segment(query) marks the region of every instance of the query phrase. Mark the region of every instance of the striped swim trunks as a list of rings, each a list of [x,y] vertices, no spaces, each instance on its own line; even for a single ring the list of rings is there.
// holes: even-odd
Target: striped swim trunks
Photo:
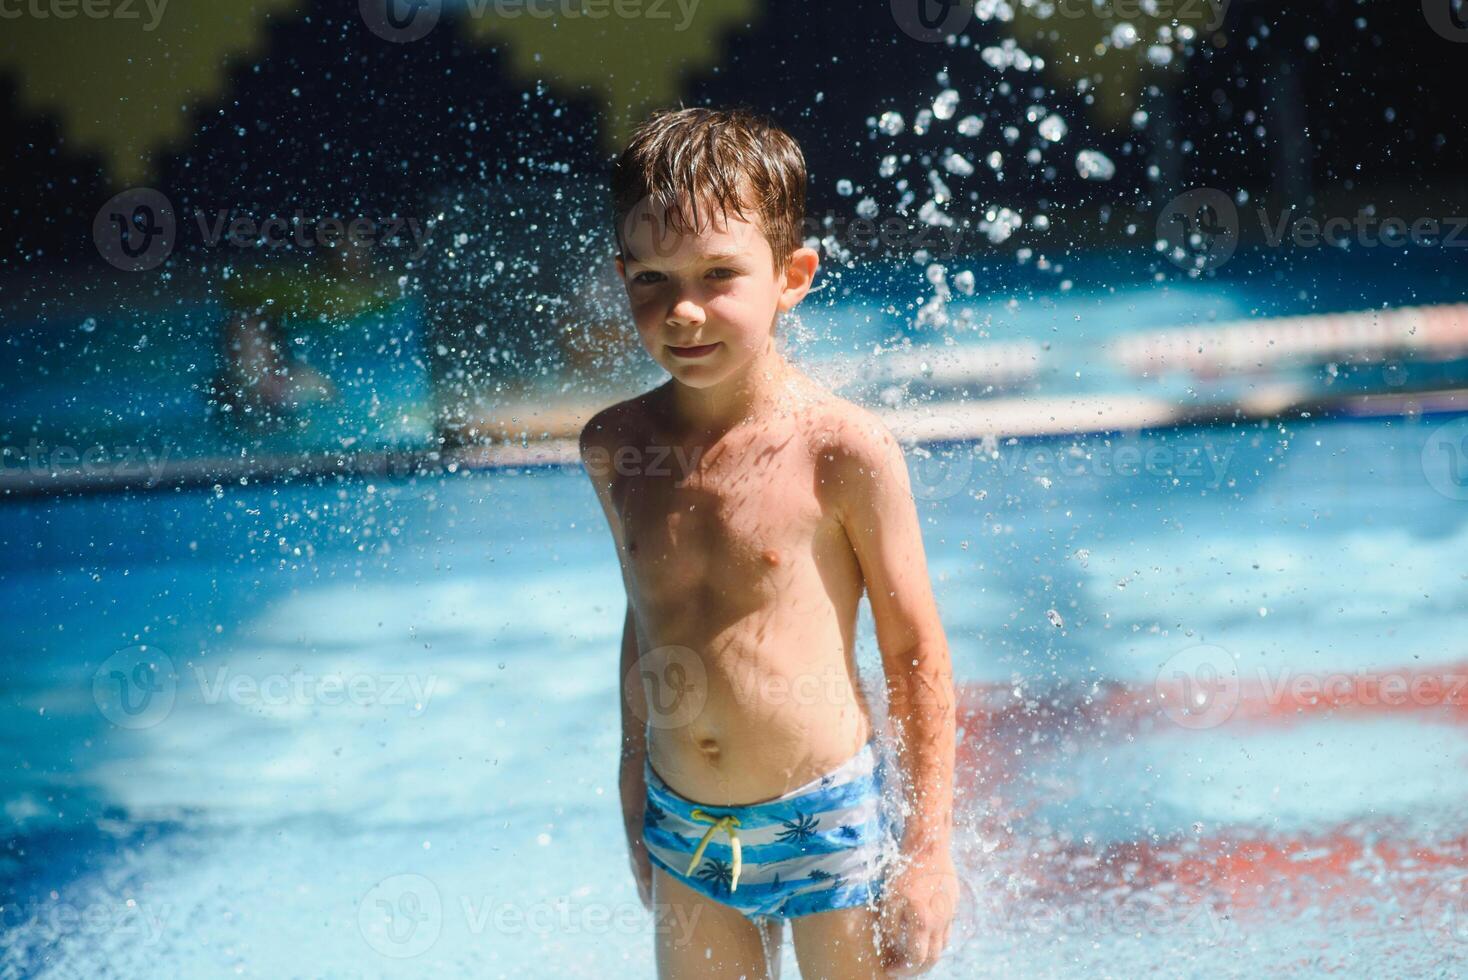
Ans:
[[[652,863],[694,890],[750,916],[782,919],[875,903],[880,897],[891,828],[882,803],[885,765],[870,739],[846,764],[776,799],[746,806],[710,806],[691,801],[672,791],[645,761],[647,795],[642,834]]]

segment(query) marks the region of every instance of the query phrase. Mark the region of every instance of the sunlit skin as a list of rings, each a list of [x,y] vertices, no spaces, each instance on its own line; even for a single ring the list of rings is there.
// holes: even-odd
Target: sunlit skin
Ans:
[[[819,265],[816,251],[801,247],[778,265],[756,219],[733,214],[682,234],[642,207],[627,217],[617,264],[642,344],[672,378],[658,388],[597,413],[582,433],[581,451],[615,540],[628,598],[622,664],[624,733],[621,791],[632,864],[643,901],[696,905],[700,925],[691,944],[659,936],[658,969],[662,976],[766,975],[759,930],[738,912],[703,898],[649,863],[641,841],[644,756],[678,794],[713,805],[738,805],[774,799],[840,766],[857,752],[873,728],[854,662],[857,609],[864,587],[870,597],[902,764],[912,805],[901,843],[903,869],[889,877],[880,920],[864,907],[792,919],[796,954],[805,975],[830,977],[913,975],[930,969],[945,945],[958,891],[950,850],[954,737],[952,684],[947,647],[931,590],[904,458],[896,441],[875,416],[823,390],[784,359],[773,340],[777,317],[805,298]],[[662,704],[668,691],[645,688],[675,676],[697,680],[691,717],[647,725],[649,693]]]

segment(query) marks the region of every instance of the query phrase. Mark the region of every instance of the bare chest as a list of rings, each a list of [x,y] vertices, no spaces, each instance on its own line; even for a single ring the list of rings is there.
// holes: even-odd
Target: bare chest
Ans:
[[[665,472],[632,472],[621,479],[619,508],[629,563],[645,596],[651,597],[705,587],[753,587],[779,579],[801,555],[807,556],[824,517],[813,489],[812,468],[804,453],[793,447],[755,443],[685,456],[697,461],[683,468],[673,462]]]

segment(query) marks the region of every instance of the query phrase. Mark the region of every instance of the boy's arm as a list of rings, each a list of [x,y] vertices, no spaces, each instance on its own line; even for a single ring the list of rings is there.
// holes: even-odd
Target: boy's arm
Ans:
[[[641,832],[646,800],[644,761],[646,754],[646,697],[637,668],[641,648],[629,592],[624,621],[619,662],[621,733],[619,759],[619,790],[629,850],[642,901],[650,906],[651,870]],[[583,466],[594,488],[613,538],[626,590],[627,577],[620,520],[612,498],[612,458],[616,450],[611,418],[616,407],[597,414],[587,424],[580,435],[579,444]]]
[[[930,969],[945,948],[960,889],[951,854],[955,733],[955,703],[949,654],[932,591],[906,461],[896,440],[874,415],[860,411],[830,434],[825,477],[834,484],[838,512],[859,562],[873,612],[901,765],[907,775],[908,812],[900,848],[907,862],[892,881],[883,899],[883,965],[904,975]]]
[[[648,716],[645,693],[637,670],[640,648],[632,606],[628,601],[622,638],[619,674],[621,681],[621,748],[619,766],[619,787],[626,833],[633,862],[640,867],[648,861],[641,833],[646,801],[644,763],[646,756],[646,720]]]
[[[863,413],[862,422],[845,427],[832,461],[838,465],[837,488],[841,518],[861,567],[873,614],[889,695],[890,717],[897,730],[899,754],[910,783],[908,793],[912,811],[905,825],[903,847],[906,853],[946,852],[951,839],[955,733],[955,703],[949,652],[932,591],[906,461],[896,438],[873,416]]]

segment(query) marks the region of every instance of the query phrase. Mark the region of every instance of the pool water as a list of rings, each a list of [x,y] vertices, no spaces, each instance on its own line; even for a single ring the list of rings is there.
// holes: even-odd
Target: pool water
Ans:
[[[546,468],[392,481],[246,486],[12,503],[0,508],[0,539],[13,557],[0,585],[9,638],[0,670],[0,801],[11,829],[0,857],[0,976],[652,976],[653,923],[636,902],[616,799],[617,655],[624,595],[603,517],[579,470]],[[1392,704],[1359,694],[1323,704],[1288,684],[1297,676],[1468,675],[1467,505],[1433,467],[1440,428],[1468,421],[1432,417],[1203,428],[1131,436],[924,447],[911,455],[930,562],[963,704],[957,855],[966,886],[949,953],[933,977],[1455,975],[1468,969],[1467,839],[1468,690]],[[1225,718],[1158,696],[1199,649],[1240,679]],[[861,660],[868,685],[880,679],[869,614],[863,606]]]

